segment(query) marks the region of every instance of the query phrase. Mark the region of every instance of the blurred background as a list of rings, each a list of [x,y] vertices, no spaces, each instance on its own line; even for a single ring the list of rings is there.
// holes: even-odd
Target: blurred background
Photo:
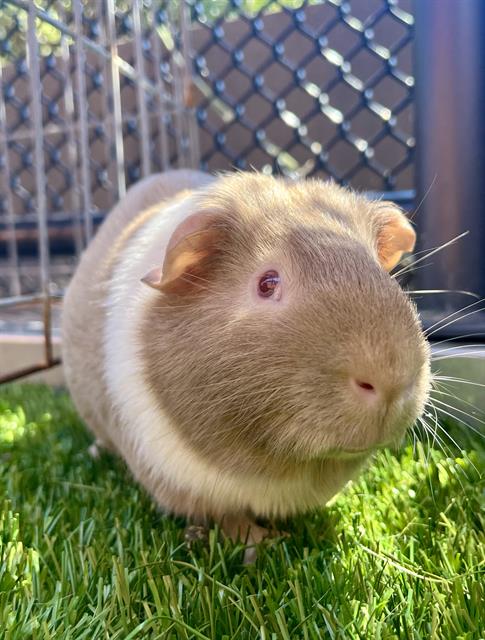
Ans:
[[[81,252],[108,211],[134,182],[146,175],[172,167],[197,167],[208,171],[250,169],[297,178],[330,178],[377,198],[390,198],[402,206],[416,224],[419,238],[416,254],[407,259],[400,280],[415,293],[425,326],[439,322],[436,337],[480,342],[485,334],[485,319],[480,300],[485,297],[485,50],[485,3],[481,0],[201,0],[37,0],[0,0],[0,376],[4,381],[57,363],[60,300]],[[458,239],[428,258],[426,252]],[[443,321],[451,313],[455,323]]]

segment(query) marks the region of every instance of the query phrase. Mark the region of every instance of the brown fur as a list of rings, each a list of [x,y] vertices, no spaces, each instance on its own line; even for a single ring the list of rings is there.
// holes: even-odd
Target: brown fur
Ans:
[[[365,379],[370,373],[394,393],[421,377],[426,386],[428,353],[415,311],[399,287],[376,261],[378,217],[389,209],[353,195],[336,186],[318,182],[290,183],[258,175],[238,174],[216,183],[201,199],[201,209],[219,213],[218,226],[227,230],[219,246],[217,261],[211,263],[202,282],[190,296],[163,296],[148,309],[140,333],[151,338],[143,340],[146,380],[191,447],[211,462],[236,472],[271,473],[276,480],[316,456],[312,473],[319,473],[322,450],[363,449],[391,443],[403,433],[397,424],[384,425],[384,410],[367,417],[349,396],[342,381],[351,374]],[[279,314],[261,314],[234,322],[234,297],[268,255],[288,265],[297,291],[290,307]],[[410,402],[408,422],[413,420],[419,400]],[[324,425],[324,433],[318,433],[319,424]]]

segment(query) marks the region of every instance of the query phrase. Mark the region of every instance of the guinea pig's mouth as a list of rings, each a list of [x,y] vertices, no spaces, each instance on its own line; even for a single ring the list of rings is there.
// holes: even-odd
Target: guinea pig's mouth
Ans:
[[[398,449],[401,441],[402,441],[402,437],[391,441],[382,442],[371,445],[367,447],[357,448],[336,448],[325,452],[324,457],[334,459],[349,460],[367,457],[378,452],[379,451],[385,449]]]
[[[379,446],[374,446],[366,448],[358,449],[335,449],[325,452],[324,458],[329,458],[333,460],[341,459],[342,460],[349,460],[361,458],[366,457],[374,453],[379,449],[383,447]]]

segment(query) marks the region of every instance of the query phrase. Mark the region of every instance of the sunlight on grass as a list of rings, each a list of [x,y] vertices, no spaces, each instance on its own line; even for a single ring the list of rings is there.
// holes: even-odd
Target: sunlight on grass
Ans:
[[[0,443],[12,443],[17,438],[24,436],[26,432],[26,423],[25,414],[21,407],[17,407],[13,410],[7,409],[0,416]]]
[[[2,410],[2,406],[0,403],[0,443],[13,443],[14,441],[34,432],[38,426],[35,422],[27,423],[25,413],[21,406],[17,406],[13,408],[9,408]],[[48,423],[51,419],[50,414],[46,413],[39,417],[40,423]]]
[[[262,545],[255,566],[243,566],[243,546],[222,539],[215,528],[209,532],[208,542],[184,543],[183,522],[160,513],[151,501],[130,478],[121,462],[107,456],[95,461],[85,454],[90,440],[66,395],[42,386],[12,386],[0,388],[0,492],[4,499],[0,506],[0,637],[12,640],[36,639],[111,640],[199,638],[221,640],[345,638],[442,639],[479,640],[484,634],[485,568],[483,439],[471,440],[453,424],[446,425],[464,449],[451,448],[445,453],[418,442],[396,454],[381,451],[360,479],[348,487],[328,508],[284,524],[291,536]]]

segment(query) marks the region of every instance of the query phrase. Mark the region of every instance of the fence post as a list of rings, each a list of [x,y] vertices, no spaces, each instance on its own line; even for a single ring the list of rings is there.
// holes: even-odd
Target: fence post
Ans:
[[[416,160],[417,212],[415,219],[421,250],[437,246],[466,231],[470,234],[430,259],[430,264],[416,271],[414,283],[417,289],[446,289],[471,291],[485,298],[485,0],[417,0],[415,4],[415,51],[417,156]],[[457,294],[426,296],[420,301],[424,323],[429,323],[474,301]],[[472,331],[485,332],[485,312],[476,311],[463,322],[450,325],[448,331],[455,336]],[[484,304],[478,304],[468,310],[473,312]]]

